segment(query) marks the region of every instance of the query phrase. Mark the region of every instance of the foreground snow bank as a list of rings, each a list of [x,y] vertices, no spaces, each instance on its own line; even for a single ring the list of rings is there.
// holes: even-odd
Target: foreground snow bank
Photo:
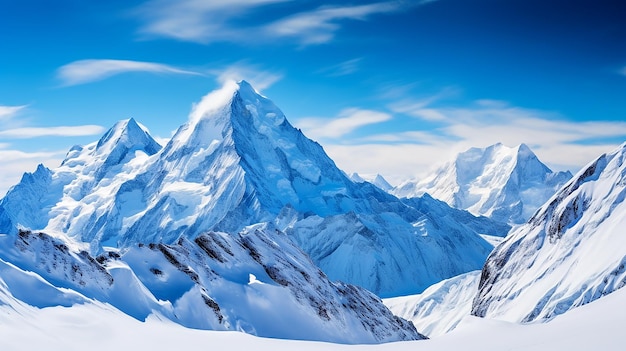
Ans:
[[[451,333],[436,339],[408,342],[401,342],[378,345],[341,345],[318,342],[294,341],[259,338],[242,333],[205,331],[184,328],[179,325],[162,320],[156,315],[150,316],[146,322],[139,322],[107,305],[97,304],[76,305],[70,308],[58,307],[41,309],[20,305],[0,305],[0,347],[3,351],[49,349],[70,351],[77,350],[135,350],[139,348],[153,351],[179,349],[189,349],[200,346],[213,349],[246,350],[368,350],[394,351],[447,350],[501,350],[513,348],[520,351],[555,350],[583,350],[587,349],[606,350],[618,350],[623,342],[620,331],[626,320],[623,307],[626,302],[626,290],[622,290],[562,315],[547,323],[523,325],[471,317],[464,319],[456,330]]]

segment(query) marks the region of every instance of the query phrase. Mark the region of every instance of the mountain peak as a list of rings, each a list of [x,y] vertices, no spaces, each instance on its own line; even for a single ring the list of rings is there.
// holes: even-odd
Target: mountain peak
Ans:
[[[160,146],[149,134],[146,128],[142,126],[133,118],[123,120],[119,121],[105,133],[103,137],[98,142],[96,146],[96,150],[106,149],[107,153],[111,151],[116,145],[121,143],[130,148],[135,148],[139,147],[145,150],[149,154],[153,154],[160,150]]]
[[[471,148],[461,153],[452,161],[441,166],[431,175],[418,182],[407,182],[392,190],[394,194],[401,197],[413,197],[428,193],[454,207],[467,210],[476,215],[484,215],[496,220],[513,224],[520,224],[526,221],[542,203],[572,176],[567,172],[555,173],[542,163],[529,147],[523,143],[515,147],[508,147],[499,142],[484,148]]]
[[[93,177],[97,181],[104,177],[108,171],[114,167],[124,164],[135,158],[139,154],[144,154],[148,156],[156,154],[162,147],[150,135],[145,127],[139,124],[134,118],[118,121],[115,125],[108,130],[99,141],[85,146],[75,146],[71,148],[61,165],[80,173],[90,174],[94,171]]]
[[[235,83],[238,87],[237,91],[241,94],[249,96],[250,95],[255,95],[259,96],[261,95],[250,83],[245,80],[241,80]]]

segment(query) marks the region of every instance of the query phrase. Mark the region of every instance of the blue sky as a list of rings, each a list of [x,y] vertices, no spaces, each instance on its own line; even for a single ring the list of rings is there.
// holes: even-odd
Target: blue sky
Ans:
[[[23,172],[32,171],[39,162],[55,168],[72,145],[94,141],[117,120],[134,117],[163,141],[186,119],[193,103],[228,79],[246,79],[283,109],[290,122],[321,144],[346,172],[380,173],[393,182],[419,174],[471,146],[483,147],[498,142],[513,146],[525,141],[552,169],[576,171],[588,161],[626,141],[626,5],[617,1],[458,0],[329,2],[274,0],[114,0],[98,2],[75,0],[0,0],[0,163],[0,193],[18,181]]]

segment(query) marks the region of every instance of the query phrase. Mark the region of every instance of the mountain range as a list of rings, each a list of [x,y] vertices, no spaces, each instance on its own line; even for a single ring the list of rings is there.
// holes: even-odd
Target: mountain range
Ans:
[[[132,119],[118,122],[99,141],[86,146],[72,148],[59,168],[51,170],[41,166],[32,174],[27,174],[0,202],[0,232],[15,234],[21,228],[69,237],[75,241],[89,243],[89,252],[96,256],[106,247],[126,248],[141,243],[159,242],[170,244],[182,237],[192,239],[207,231],[237,233],[247,226],[259,223],[269,223],[292,238],[330,278],[358,285],[382,296],[390,296],[417,292],[442,279],[480,268],[493,247],[477,234],[504,235],[507,228],[498,227],[485,219],[468,224],[464,214],[450,209],[445,216],[432,216],[427,208],[417,208],[401,201],[370,184],[351,182],[326,154],[320,145],[308,139],[297,129],[291,126],[282,113],[271,101],[259,94],[246,82],[231,84],[204,97],[192,112],[188,120],[162,149],[141,125]]]
[[[469,149],[428,178],[393,188],[380,175],[367,181],[358,175],[346,176],[320,146],[291,125],[275,104],[242,80],[208,94],[194,107],[188,119],[164,146],[156,142],[145,127],[133,119],[119,121],[96,142],[71,148],[61,166],[51,169],[41,165],[26,175],[0,201],[0,308],[20,315],[32,313],[31,307],[41,309],[82,305],[89,311],[112,309],[140,321],[155,319],[197,329],[241,331],[258,336],[350,343],[374,343],[422,339],[443,334],[459,326],[470,315],[519,323],[545,321],[620,289],[625,283],[623,241],[619,234],[624,218],[626,144],[598,158],[573,177],[567,172],[552,172],[523,144],[512,149],[499,144],[483,149]]]

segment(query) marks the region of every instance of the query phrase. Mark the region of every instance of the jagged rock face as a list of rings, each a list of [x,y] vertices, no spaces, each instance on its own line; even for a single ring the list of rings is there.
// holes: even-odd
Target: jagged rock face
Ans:
[[[33,175],[27,175],[0,203],[0,232],[15,233],[20,227],[68,236],[80,242],[88,242],[90,254],[97,255],[106,247],[129,248],[141,242],[172,244],[180,238],[193,239],[206,231],[238,232],[247,226],[259,223],[273,223],[297,242],[330,277],[359,285],[385,296],[420,292],[434,282],[481,267],[491,248],[478,234],[492,231],[480,225],[463,225],[457,215],[445,215],[449,208],[438,208],[439,217],[429,216],[429,206],[413,207],[371,184],[351,182],[326,154],[320,145],[310,140],[290,124],[279,109],[245,82],[230,84],[206,96],[194,108],[187,123],[180,127],[169,142],[161,149],[142,126],[131,119],[117,124],[98,142],[82,147],[73,147],[60,167],[54,170],[41,167]],[[338,222],[338,230],[329,230]]]
[[[108,251],[94,258],[86,251],[77,251],[62,240],[45,234],[21,231],[17,236],[1,236],[0,263],[0,301],[9,304],[21,301],[40,307],[60,305],[69,306],[75,303],[90,303],[93,299],[107,303],[142,321],[152,312],[188,327],[217,330],[235,330],[261,336],[295,339],[319,340],[346,343],[375,343],[423,338],[410,323],[392,315],[377,297],[364,289],[342,283],[333,283],[284,235],[259,226],[236,235],[211,232],[199,235],[193,240],[182,238],[173,244],[139,244],[122,253]]]
[[[444,201],[453,207],[467,210],[477,216],[483,215],[498,221],[511,224],[522,224],[572,176],[569,172],[553,172],[539,160],[535,154],[524,144],[511,148],[498,143],[483,149],[472,148],[458,155],[456,159],[439,167],[432,175],[418,181],[408,181],[393,189],[392,193],[400,197],[414,197],[427,193],[434,197]]]
[[[626,224],[626,163],[626,143],[613,152],[603,155],[583,169],[543,206],[537,212],[527,223],[511,233],[504,242],[491,253],[483,269],[478,294],[473,304],[472,313],[478,316],[521,322],[550,319],[575,307],[585,304],[624,286],[626,282],[626,239],[622,229]]]

